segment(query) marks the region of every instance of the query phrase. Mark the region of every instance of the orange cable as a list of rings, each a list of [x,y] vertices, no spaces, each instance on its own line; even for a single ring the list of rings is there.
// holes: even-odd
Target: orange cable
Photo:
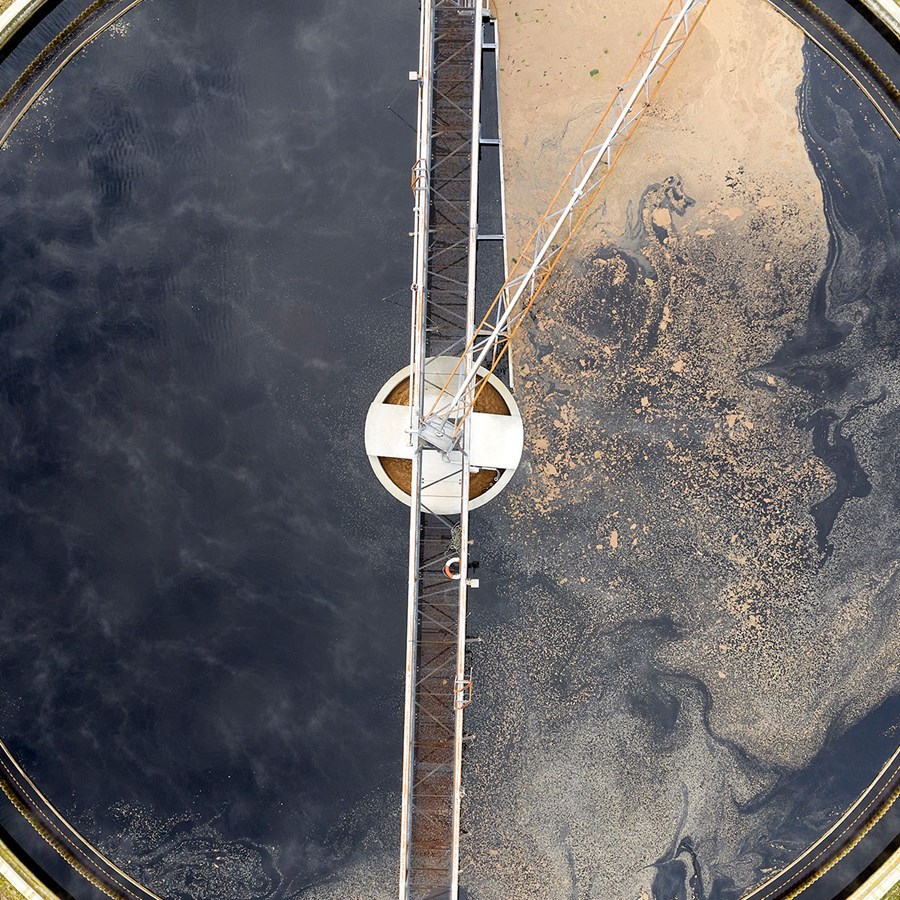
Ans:
[[[489,370],[489,375],[493,373],[501,361],[525,317],[533,306],[538,296],[554,271],[562,254],[577,231],[609,175],[631,138],[644,114],[651,104],[676,59],[699,22],[700,16],[707,6],[704,6],[665,67],[661,67],[661,73],[650,91],[649,98],[629,126],[625,138],[622,142],[618,151],[611,161],[606,171],[585,201],[577,218],[564,241],[554,253],[552,261],[526,304],[518,315],[515,324],[505,339],[502,348],[495,358]],[[453,434],[455,438],[473,408],[485,386],[488,379],[484,377],[476,390],[473,401],[457,424]],[[629,78],[665,19],[668,11],[676,0],[670,0],[670,2],[629,73]],[[612,102],[600,122],[594,130],[585,147],[554,199],[554,203],[583,155],[612,106]],[[442,391],[449,385],[449,377]],[[497,304],[496,297],[491,309]],[[543,218],[534,235],[543,223]],[[506,282],[498,297],[506,287]],[[471,348],[467,347],[465,353]],[[454,373],[458,368],[458,363]]]
[[[556,208],[556,204],[594,140],[609,116],[622,89],[621,85],[604,111],[600,119],[587,138],[574,162],[564,178],[534,230],[516,260],[506,279],[470,339],[465,346],[459,358],[441,388],[426,417],[432,414],[454,378],[467,354],[471,351],[472,347],[516,275],[523,261],[534,244],[542,227]],[[627,74],[623,84],[628,83],[669,14],[672,8],[678,0],[669,0],[662,14],[640,50]],[[527,313],[547,279],[544,276],[523,313]],[[504,345],[504,349],[494,362],[489,371],[493,373],[503,354],[514,332],[511,332]],[[621,152],[621,147],[619,152],[611,163],[597,187],[599,189]],[[668,71],[665,67],[663,74],[650,96],[651,100]],[[682,47],[699,20],[698,16],[682,43]],[[477,399],[483,389],[483,383],[479,388],[473,401]],[[680,46],[670,61],[670,65],[681,51]],[[560,249],[561,251],[567,245],[573,230]],[[471,410],[471,405],[461,420],[460,425],[465,419]],[[635,126],[642,116],[643,112],[631,124]],[[632,128],[623,144],[622,149],[627,144]],[[556,259],[547,274],[549,276],[556,264]],[[579,224],[584,215],[578,218]],[[459,431],[457,427],[453,435]],[[558,260],[559,253],[555,256]]]

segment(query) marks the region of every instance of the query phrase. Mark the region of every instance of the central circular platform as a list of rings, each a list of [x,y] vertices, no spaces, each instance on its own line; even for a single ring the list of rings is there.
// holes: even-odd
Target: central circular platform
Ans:
[[[478,508],[497,496],[509,483],[520,461],[524,442],[522,419],[512,393],[498,377],[481,368],[479,386],[487,379],[487,384],[481,389],[471,416],[470,478],[469,494],[470,508]],[[367,413],[365,432],[366,453],[378,480],[395,497],[410,506],[411,499],[412,463],[416,437],[410,434],[411,420],[409,405],[411,367],[407,366],[388,379],[376,396]],[[462,470],[459,459],[447,458],[437,450],[426,448],[423,454],[423,510],[443,515],[458,514],[460,503]],[[428,359],[426,363],[425,409],[430,407],[457,366],[458,358],[441,356]]]

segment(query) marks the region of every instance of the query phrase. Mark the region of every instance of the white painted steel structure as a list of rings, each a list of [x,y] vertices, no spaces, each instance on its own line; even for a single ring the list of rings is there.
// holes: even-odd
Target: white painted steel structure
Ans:
[[[408,553],[408,585],[401,813],[399,900],[408,900],[413,774],[413,742],[415,726],[415,683],[418,600],[418,579],[421,503],[421,450],[415,437],[418,421],[422,413],[425,352],[424,342],[426,269],[427,265],[432,79],[434,13],[432,0],[421,0],[420,51],[418,70],[417,137],[416,161],[412,174],[414,197],[412,308],[410,364],[409,441],[413,451],[411,459],[411,492]]]
[[[466,420],[473,407],[473,386],[478,368],[491,363],[487,359],[494,355],[530,307],[530,302],[542,286],[580,219],[574,218],[580,207],[589,206],[609,169],[647,108],[657,85],[665,75],[710,0],[679,0],[657,26],[642,54],[647,64],[640,76],[620,87],[613,105],[614,122],[602,141],[583,150],[570,175],[570,194],[563,206],[548,211],[499,296],[493,325],[486,319],[478,328],[474,341],[469,342],[464,359],[474,355],[474,363],[467,365],[465,377],[456,384],[449,378],[439,401],[419,420],[419,434],[423,441],[446,452],[459,445],[463,439],[460,424]],[[515,274],[522,261],[531,258],[526,272]]]
[[[409,444],[412,468],[410,503],[407,638],[405,677],[405,707],[401,815],[401,841],[399,887],[399,900],[419,900],[409,895],[414,780],[414,754],[416,699],[416,645],[420,567],[421,514],[433,512],[423,505],[424,454],[436,452],[419,439],[418,432],[423,415],[426,378],[426,303],[432,128],[434,25],[434,0],[421,0],[420,53],[418,72],[417,157],[412,179],[415,201],[410,363]],[[452,851],[450,900],[459,898],[459,845],[464,695],[469,681],[465,673],[466,618],[468,581],[469,517],[469,473],[470,427],[463,427],[460,443],[461,449],[458,506],[459,555],[457,661],[454,689],[455,722],[452,811]],[[478,156],[478,130],[481,82],[481,52],[484,0],[459,0],[459,10],[472,9],[475,34],[473,92],[473,124],[470,190],[468,308],[466,343],[471,343],[474,323],[475,254],[474,249],[477,238]],[[464,357],[465,374],[474,373],[471,352]],[[468,397],[474,394],[474,386],[468,387]]]
[[[479,377],[488,379],[509,410],[509,415],[474,411],[469,418],[468,448],[447,455],[428,449],[423,452],[420,497],[422,509],[440,516],[454,516],[460,513],[464,461],[470,471],[489,470],[502,473],[486,491],[468,500],[469,511],[483,506],[502,492],[514,475],[520,461],[524,444],[524,433],[522,419],[512,393],[500,379],[481,368]],[[409,380],[411,369],[407,366],[387,381],[370,405],[365,424],[365,444],[366,452],[377,478],[389,493],[409,506],[412,498],[388,476],[381,459],[411,460],[416,451],[409,441],[408,424],[408,406],[386,402],[393,391]],[[437,400],[441,387],[454,370],[457,358],[443,356],[426,359],[424,374],[423,405],[427,407]],[[455,377],[461,380],[465,373],[461,368]]]
[[[672,0],[636,64],[645,63],[638,77],[624,84],[569,174],[567,201],[556,207],[567,186],[560,190],[484,319],[475,327],[475,272],[478,235],[478,165],[480,146],[479,118],[484,0],[454,0],[455,9],[473,13],[475,32],[468,248],[467,323],[465,346],[445,379],[426,411],[426,364],[429,258],[429,213],[432,134],[432,116],[435,7],[450,0],[421,0],[421,44],[418,70],[410,75],[418,81],[417,160],[411,177],[415,196],[409,404],[404,415],[384,414],[408,426],[392,438],[379,433],[377,440],[385,440],[394,454],[411,461],[408,600],[399,900],[423,900],[410,894],[411,856],[415,799],[416,677],[423,514],[434,514],[423,491],[423,476],[434,454],[459,465],[459,495],[451,510],[460,517],[455,527],[458,550],[458,620],[454,690],[455,725],[452,808],[452,864],[449,890],[440,900],[458,900],[461,783],[464,709],[471,695],[471,681],[465,670],[467,591],[478,582],[468,580],[470,459],[473,452],[473,412],[479,379],[487,367],[491,372],[536,297],[674,60],[709,0]],[[614,123],[598,143],[593,143],[611,109]],[[374,430],[384,428],[385,416]]]

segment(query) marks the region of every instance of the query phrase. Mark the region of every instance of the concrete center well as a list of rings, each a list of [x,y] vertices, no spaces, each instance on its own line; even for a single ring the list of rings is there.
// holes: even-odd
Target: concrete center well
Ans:
[[[470,508],[481,506],[500,493],[514,474],[521,457],[523,442],[522,422],[516,402],[505,384],[485,369],[479,369],[479,387],[487,378],[487,383],[480,391],[471,419],[470,478]],[[369,408],[366,423],[366,452],[377,477],[390,493],[405,503],[410,505],[413,443],[407,431],[409,424],[410,367],[405,367],[386,382]],[[423,455],[423,508],[444,515],[458,513],[462,471],[458,463],[445,461],[438,451],[427,450]],[[426,361],[425,409],[429,409],[458,361],[451,357],[436,357]]]

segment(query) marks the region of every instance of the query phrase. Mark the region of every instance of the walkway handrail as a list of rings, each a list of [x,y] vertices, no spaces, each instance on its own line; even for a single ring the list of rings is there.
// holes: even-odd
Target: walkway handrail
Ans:
[[[414,210],[414,232],[410,351],[410,420],[409,441],[414,442],[414,429],[423,409],[425,352],[424,334],[426,325],[425,308],[427,269],[431,140],[432,68],[434,13],[433,0],[421,0],[420,51],[416,75],[418,84],[416,163],[413,170]],[[422,458],[420,449],[412,455],[408,558],[407,627],[404,684],[404,714],[399,883],[399,899],[406,900],[408,895],[412,826],[412,799],[414,775],[415,687],[421,520]]]

